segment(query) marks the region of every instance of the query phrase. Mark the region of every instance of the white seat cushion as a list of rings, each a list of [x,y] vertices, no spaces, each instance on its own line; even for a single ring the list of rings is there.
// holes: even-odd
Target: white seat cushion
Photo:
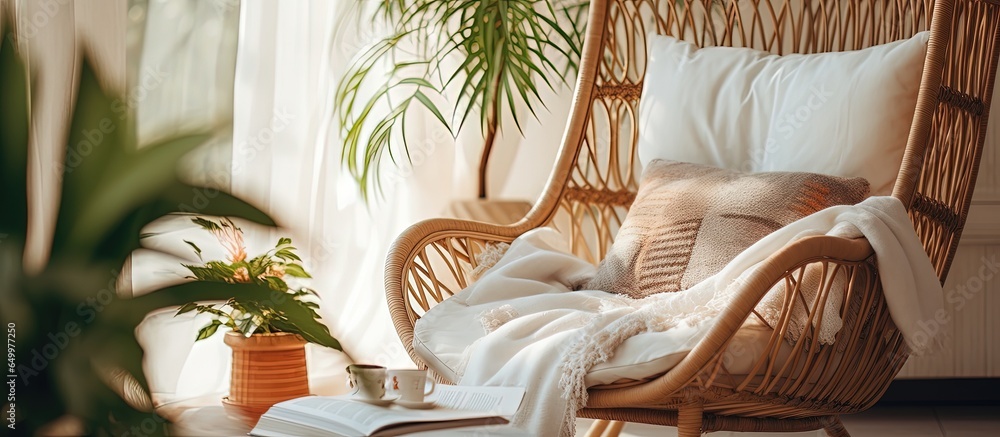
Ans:
[[[801,171],[847,177],[863,177],[871,183],[872,195],[891,195],[913,119],[929,34],[924,31],[913,38],[857,51],[784,56],[743,48],[719,47],[699,48],[691,43],[664,36],[650,35],[648,64],[639,110],[638,154],[643,165],[657,158],[716,166],[746,172],[769,171]]]
[[[427,363],[429,368],[453,382],[459,382],[466,348],[486,334],[477,315],[468,311],[459,303],[460,299],[447,299],[417,322],[414,328],[413,350]],[[630,338],[621,345],[610,360],[594,367],[586,376],[586,384],[590,386],[610,384],[627,380],[639,380],[667,372],[687,355],[686,347],[672,347],[664,342],[672,342],[688,336],[676,334],[681,330],[693,331],[693,328],[674,328],[673,335],[666,335],[662,332],[646,332]],[[759,323],[749,323],[740,329],[730,344],[725,359],[726,368],[733,374],[744,374],[751,370],[755,361],[767,345],[773,330]],[[460,329],[440,329],[444,326],[463,328]],[[665,353],[683,348],[684,352]],[[784,342],[781,349],[789,349]]]

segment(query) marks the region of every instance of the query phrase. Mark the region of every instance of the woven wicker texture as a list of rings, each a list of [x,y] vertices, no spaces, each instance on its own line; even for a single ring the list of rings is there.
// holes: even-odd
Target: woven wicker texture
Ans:
[[[478,255],[490,242],[508,242],[530,229],[552,225],[566,234],[575,253],[597,264],[608,251],[637,190],[636,118],[645,64],[645,37],[651,32],[672,35],[704,46],[719,45],[755,48],[781,54],[854,50],[910,37],[919,31],[931,31],[921,90],[904,158],[893,194],[907,206],[919,236],[941,280],[945,279],[966,219],[982,152],[1000,46],[1000,1],[989,0],[594,0],[573,107],[561,150],[545,191],[525,218],[509,227],[446,219],[423,221],[404,232],[393,246],[386,263],[386,292],[393,321],[404,345],[418,364],[424,365],[412,350],[413,324],[430,307],[465,287]],[[582,417],[678,426],[683,437],[713,430],[756,431],[798,431],[823,428],[831,435],[847,435],[837,415],[865,410],[878,400],[906,360],[907,351],[888,314],[871,248],[866,240],[814,237],[799,241],[772,255],[744,286],[719,323],[687,357],[667,373],[650,377],[639,384],[594,388]],[[769,289],[780,282],[786,287],[785,308],[767,347],[756,353],[754,370],[746,376],[726,371],[726,348],[735,332],[749,318],[761,318],[752,310]],[[821,326],[822,309],[833,286],[846,287],[841,315],[845,322],[833,345],[821,345],[812,326]],[[778,348],[786,341],[793,305],[806,305],[811,319],[786,356]],[[801,281],[809,267],[850,279],[845,281]]]

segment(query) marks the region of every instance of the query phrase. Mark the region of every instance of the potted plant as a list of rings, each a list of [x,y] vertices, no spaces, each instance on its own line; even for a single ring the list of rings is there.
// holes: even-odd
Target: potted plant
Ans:
[[[395,162],[397,156],[409,156],[405,126],[410,106],[425,108],[455,136],[472,112],[478,111],[484,143],[479,166],[478,194],[481,200],[487,197],[486,177],[489,161],[496,139],[502,128],[503,113],[509,112],[520,131],[519,104],[534,115],[539,104],[541,84],[551,89],[576,71],[583,43],[583,30],[589,5],[588,0],[476,1],[452,0],[380,0],[375,17],[391,25],[391,34],[362,51],[338,86],[335,103],[345,138],[342,159],[367,200],[372,187],[378,188],[379,165],[385,150]],[[445,90],[458,93],[450,116],[433,98],[443,96]],[[399,133],[403,153],[394,156],[392,140]],[[377,110],[382,104],[391,109],[387,114]],[[389,74],[377,66],[389,63]],[[375,91],[371,93],[362,92],[370,84]]]
[[[201,265],[184,265],[192,274],[189,279],[230,283],[256,284],[273,290],[266,300],[237,295],[222,303],[211,304],[187,303],[178,309],[176,315],[192,312],[212,314],[214,318],[197,332],[196,341],[211,337],[223,326],[229,328],[224,340],[233,350],[232,370],[229,396],[223,399],[224,406],[252,426],[269,407],[278,402],[308,395],[309,391],[304,343],[309,342],[340,350],[340,344],[319,320],[317,294],[309,288],[291,289],[285,279],[310,278],[289,238],[280,238],[273,248],[253,258],[248,258],[241,229],[228,216],[217,221],[195,216],[191,221],[213,235],[228,252],[227,260],[206,261]],[[284,309],[276,308],[275,303],[287,303],[309,317],[290,318]],[[202,251],[195,243],[185,240],[201,261]]]

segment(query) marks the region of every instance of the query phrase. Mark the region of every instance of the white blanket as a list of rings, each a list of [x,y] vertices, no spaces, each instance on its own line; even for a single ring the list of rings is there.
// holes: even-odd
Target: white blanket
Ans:
[[[514,241],[504,257],[475,284],[431,310],[418,324],[434,323],[436,312],[449,311],[466,317],[464,326],[418,326],[422,329],[483,329],[484,335],[466,348],[460,382],[464,385],[526,386],[528,395],[513,422],[537,435],[573,435],[576,410],[586,404],[586,372],[613,357],[617,347],[631,337],[644,332],[657,332],[669,339],[663,346],[684,354],[693,348],[731,298],[731,290],[763,260],[787,244],[806,236],[827,234],[848,237],[866,236],[875,250],[886,298],[892,318],[915,353],[926,349],[933,333],[922,332],[919,321],[932,319],[943,306],[943,293],[938,279],[913,230],[904,208],[895,198],[875,196],[856,206],[840,206],[826,209],[780,229],[744,251],[716,275],[687,290],[634,300],[595,290],[571,291],[572,286],[592,275],[595,267],[567,253],[561,237],[551,229],[532,230]],[[780,302],[773,295],[761,302]],[[633,375],[637,379],[650,375]],[[840,308],[827,308],[834,313]]]

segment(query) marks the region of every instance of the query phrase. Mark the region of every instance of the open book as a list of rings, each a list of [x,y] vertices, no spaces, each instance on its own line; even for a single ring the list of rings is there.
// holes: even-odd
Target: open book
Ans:
[[[414,432],[472,426],[506,424],[516,412],[524,396],[524,389],[517,387],[483,387],[449,386],[441,384],[427,400],[435,402],[435,408],[424,410],[411,410],[397,405],[377,406],[351,400],[349,396],[326,397],[322,396],[310,396],[282,402],[273,406],[262,416],[250,435],[265,437],[294,436],[327,436],[331,435],[354,436],[394,436]]]

